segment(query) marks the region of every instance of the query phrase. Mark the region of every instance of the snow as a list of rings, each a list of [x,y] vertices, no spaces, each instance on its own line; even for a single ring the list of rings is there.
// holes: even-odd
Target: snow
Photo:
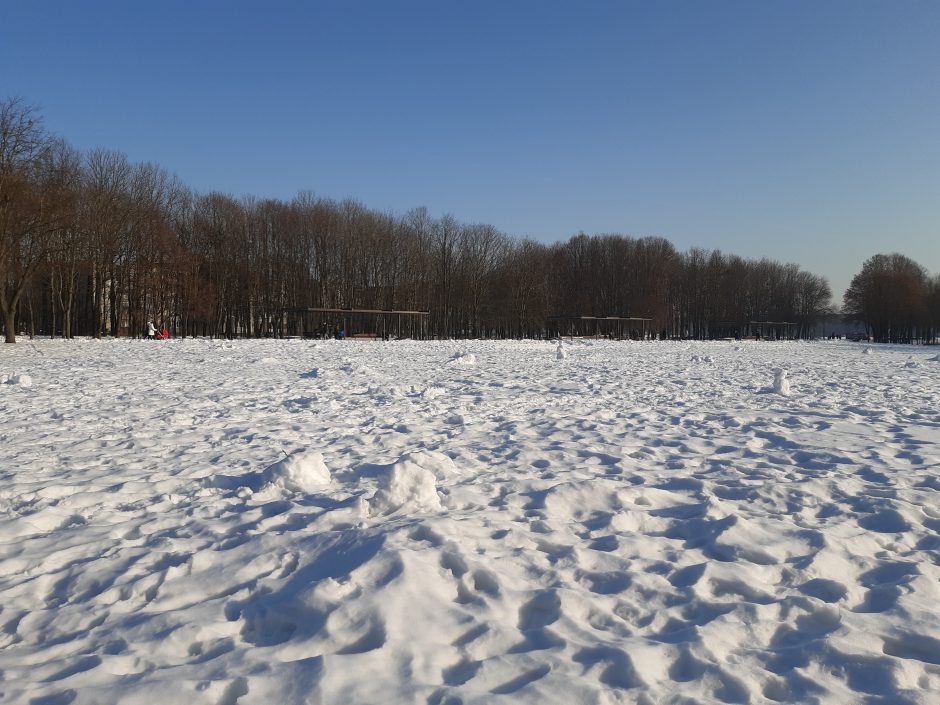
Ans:
[[[0,375],[0,384],[18,385],[24,387],[32,387],[32,378],[26,374],[15,373],[11,375]]]
[[[459,351],[454,354],[448,362],[448,364],[459,365],[476,365],[476,357],[474,353],[465,351]]]
[[[439,470],[453,463],[448,457],[447,463],[423,453],[407,454],[378,474],[378,490],[369,502],[373,514],[390,514],[394,512],[421,513],[433,512],[442,508],[437,490],[435,473],[427,465],[437,468],[442,476],[446,476],[447,470]]]
[[[786,370],[778,368],[774,372],[773,391],[782,396],[789,396],[791,392],[790,387],[790,383],[787,376],[788,374]]]
[[[940,368],[922,348],[886,345],[860,359],[858,345],[837,341],[810,343],[565,342],[568,360],[557,365],[558,342],[462,342],[458,359],[452,342],[170,340],[165,342],[43,341],[1,348],[0,383],[0,432],[6,461],[0,468],[0,694],[4,703],[432,703],[894,703],[928,705],[940,690]],[[799,393],[788,397],[766,392],[773,369],[788,370]]]
[[[312,493],[321,490],[331,482],[331,475],[325,464],[322,454],[318,452],[297,451],[266,469],[264,474],[266,481],[294,492]]]

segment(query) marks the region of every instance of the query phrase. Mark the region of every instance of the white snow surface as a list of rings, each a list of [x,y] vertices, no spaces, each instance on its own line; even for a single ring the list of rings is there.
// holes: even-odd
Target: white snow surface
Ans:
[[[847,342],[785,343],[571,342],[568,364],[555,364],[556,342],[462,342],[459,365],[451,342],[169,340],[165,341],[39,341],[0,348],[0,374],[21,383],[0,385],[0,678],[0,703],[264,704],[697,703],[935,704],[940,686],[940,364],[904,365],[934,351],[882,345],[874,356]],[[766,394],[769,373],[785,365],[798,394]]]

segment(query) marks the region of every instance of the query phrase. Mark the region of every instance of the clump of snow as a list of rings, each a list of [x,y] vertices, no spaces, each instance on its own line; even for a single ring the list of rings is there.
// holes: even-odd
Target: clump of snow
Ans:
[[[311,493],[322,489],[331,483],[332,478],[321,453],[313,451],[305,451],[301,450],[294,453],[267,468],[263,474],[264,481],[294,492]]]
[[[446,389],[441,386],[429,386],[423,390],[420,394],[421,397],[425,399],[434,399],[445,394],[446,394]]]
[[[556,356],[558,360],[562,360],[567,359],[568,355],[560,341],[557,347]]]
[[[867,346],[863,349],[862,354],[867,355],[873,354],[873,349],[871,346]]]
[[[448,362],[448,364],[463,365],[476,365],[476,358],[473,353],[461,352],[456,352]]]
[[[931,361],[933,361],[940,362],[940,354],[938,354],[934,356],[928,359]]]
[[[713,357],[708,355],[702,355],[704,356],[696,355],[691,356],[691,362],[696,363],[713,363]]]
[[[0,383],[4,384],[17,385],[24,387],[32,387],[32,380],[30,376],[26,374],[18,374],[20,373],[7,376],[6,375],[0,376]]]
[[[426,456],[410,454],[402,457],[379,475],[379,488],[369,502],[371,515],[390,514],[397,511],[418,512],[438,511],[442,508],[437,489],[435,472],[427,466],[429,464]],[[431,465],[437,465],[438,461],[432,461]]]
[[[773,392],[785,396],[790,396],[790,384],[787,378],[787,371],[783,369],[777,368],[774,372]]]
[[[396,463],[402,465],[411,465],[419,467],[432,472],[436,479],[440,481],[451,479],[457,474],[457,468],[452,459],[445,454],[435,451],[422,450],[402,455]]]

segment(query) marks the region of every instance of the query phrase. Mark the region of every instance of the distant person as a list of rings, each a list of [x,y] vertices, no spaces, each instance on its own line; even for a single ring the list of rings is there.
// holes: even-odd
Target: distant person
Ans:
[[[156,331],[155,327],[152,321],[148,321],[147,326],[148,326],[147,335],[148,339],[152,341],[155,339]]]
[[[346,338],[346,333],[344,328],[340,328],[337,335],[338,335],[338,339],[342,340]]]

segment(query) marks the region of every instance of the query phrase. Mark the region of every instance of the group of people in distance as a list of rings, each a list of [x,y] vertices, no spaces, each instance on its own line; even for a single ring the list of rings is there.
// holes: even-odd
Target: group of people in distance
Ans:
[[[147,338],[150,340],[162,340],[169,339],[169,332],[166,326],[164,325],[161,331],[157,332],[154,324],[152,321],[148,321],[147,326]]]

